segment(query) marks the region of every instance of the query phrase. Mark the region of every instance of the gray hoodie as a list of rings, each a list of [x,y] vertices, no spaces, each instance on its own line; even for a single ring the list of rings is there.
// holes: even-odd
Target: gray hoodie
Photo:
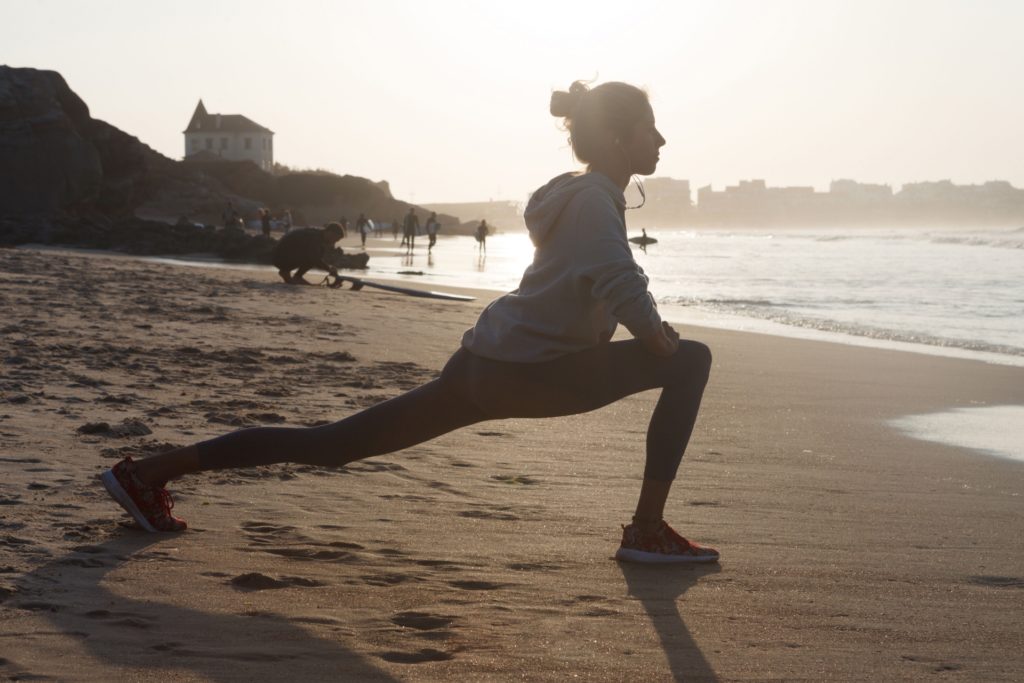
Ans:
[[[624,218],[625,202],[622,190],[603,174],[592,172],[583,174],[568,173],[555,178],[534,193],[524,215],[535,249],[533,263],[525,270],[519,288],[493,301],[482,313],[475,326],[465,333],[461,345],[475,354],[492,359],[515,362],[541,362],[594,346],[611,338],[619,322],[636,336],[659,328],[662,322],[647,287],[648,279],[633,258],[627,239]]]

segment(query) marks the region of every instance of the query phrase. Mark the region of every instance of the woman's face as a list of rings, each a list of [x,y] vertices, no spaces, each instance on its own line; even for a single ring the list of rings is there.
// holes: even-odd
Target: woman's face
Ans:
[[[623,146],[631,165],[630,174],[649,175],[654,174],[659,158],[659,149],[667,143],[656,127],[653,111],[649,108],[646,115],[634,125],[630,139],[625,142]]]

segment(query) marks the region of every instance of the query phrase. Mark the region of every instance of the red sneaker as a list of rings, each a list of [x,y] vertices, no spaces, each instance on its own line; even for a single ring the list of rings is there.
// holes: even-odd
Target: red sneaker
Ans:
[[[661,521],[659,527],[653,532],[643,534],[634,523],[623,527],[623,535],[621,544],[615,556],[616,560],[643,563],[699,563],[716,562],[719,558],[719,552],[712,548],[701,546],[681,536],[665,522]]]
[[[109,494],[117,502],[148,532],[167,531],[184,531],[187,527],[185,520],[175,517],[171,513],[174,503],[169,493],[165,488],[148,486],[141,482],[136,473],[137,466],[129,456],[101,475],[101,481]]]

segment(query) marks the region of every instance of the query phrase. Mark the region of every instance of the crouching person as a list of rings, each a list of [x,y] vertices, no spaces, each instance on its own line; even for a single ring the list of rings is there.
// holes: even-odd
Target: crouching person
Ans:
[[[289,232],[281,238],[275,247],[272,256],[272,262],[285,282],[291,284],[311,284],[302,277],[311,269],[317,268],[330,272],[332,268],[325,258],[334,250],[334,246],[343,236],[343,227],[337,223],[329,223],[325,228],[306,228]]]

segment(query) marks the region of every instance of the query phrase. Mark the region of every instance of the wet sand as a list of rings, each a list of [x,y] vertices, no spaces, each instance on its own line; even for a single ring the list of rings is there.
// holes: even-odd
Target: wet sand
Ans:
[[[692,327],[681,332],[711,345],[716,358],[702,413],[666,515],[681,532],[722,550],[722,564],[708,568],[628,566],[611,559],[639,488],[646,421],[657,394],[648,392],[584,416],[546,421],[511,420],[477,425],[402,452],[335,470],[287,465],[193,476],[170,487],[192,529],[179,535],[149,535],[132,527],[95,478],[124,454],[143,455],[250,425],[312,425],[344,416],[434,377],[486,300],[464,303],[421,300],[383,292],[287,287],[271,273],[192,268],[69,252],[0,249],[0,676],[68,680],[566,680],[626,681],[843,680],[1018,680],[1024,665],[1024,464],[906,437],[886,424],[896,417],[957,408],[1024,404],[1024,369],[899,352]]]

